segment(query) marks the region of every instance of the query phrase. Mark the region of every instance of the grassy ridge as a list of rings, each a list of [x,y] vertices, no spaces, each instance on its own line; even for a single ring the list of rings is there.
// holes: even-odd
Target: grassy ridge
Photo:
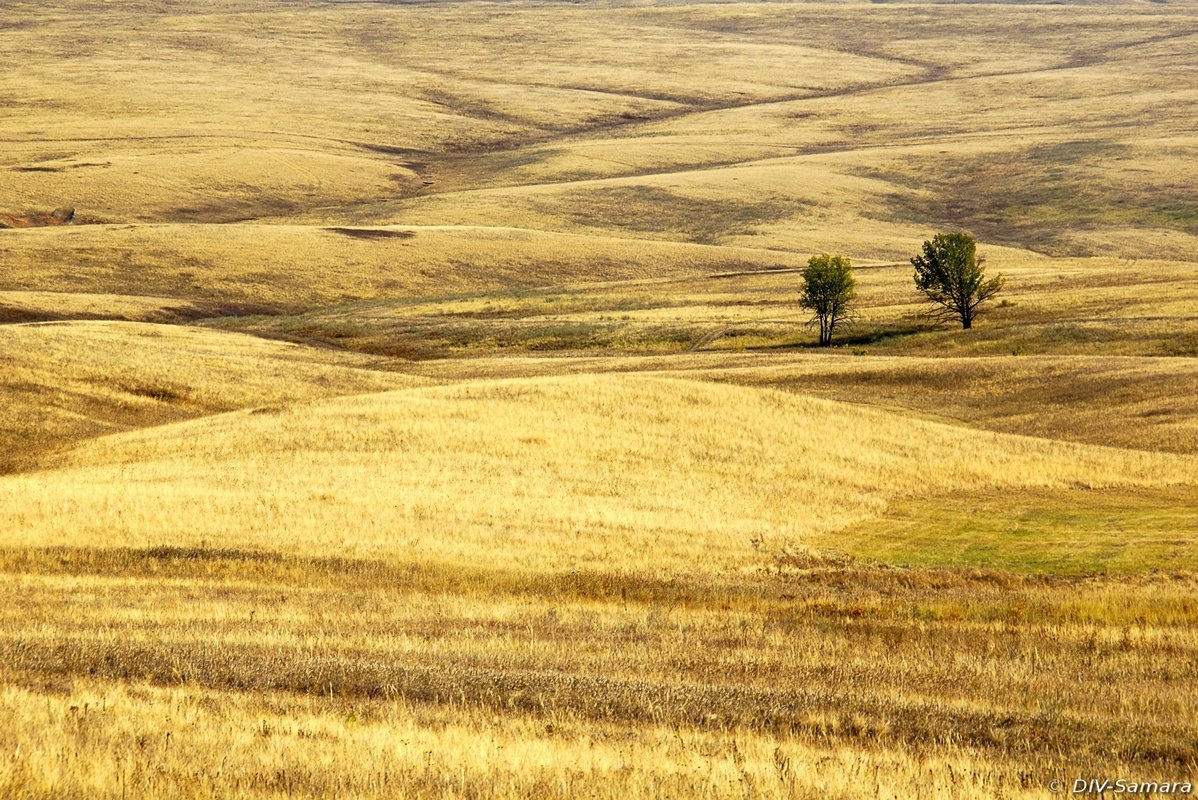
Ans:
[[[0,472],[31,467],[51,452],[95,436],[156,425],[242,408],[425,384],[426,380],[379,369],[375,360],[267,341],[254,337],[173,326],[111,322],[74,322],[0,327],[0,346],[5,354],[5,369],[0,375],[0,388],[6,401],[0,410]]]
[[[773,391],[651,376],[608,375],[477,382],[256,409],[97,439],[75,448],[37,473],[0,479],[2,543],[78,545],[98,538],[134,546],[174,545],[264,549],[319,555],[383,555],[470,563],[515,564],[551,570],[590,569],[708,573],[740,569],[760,549],[801,545],[877,516],[900,497],[931,498],[944,491],[1157,487],[1193,484],[1193,457],[1088,446],[983,432],[910,419],[892,413]]]
[[[524,229],[443,226],[423,227],[247,225],[86,226],[63,232],[47,229],[5,232],[6,271],[0,278],[0,307],[24,308],[29,313],[71,314],[71,295],[112,295],[161,298],[160,321],[187,322],[206,317],[303,311],[361,299],[404,299],[602,281],[789,266],[798,262],[794,254],[747,248],[719,248],[612,237],[583,237]],[[104,303],[105,313],[120,317],[120,304]]]
[[[293,314],[213,317],[203,324],[416,359],[531,352],[609,354],[684,352],[690,350],[751,351],[792,351],[813,346],[805,314],[797,307],[798,281],[794,255],[754,251],[761,261],[745,261],[733,270],[709,261],[714,273],[697,276],[671,272],[671,261],[660,262],[664,276],[604,282],[509,287],[499,291],[454,293],[399,300],[386,298],[333,305]],[[975,356],[1063,354],[1193,357],[1198,354],[1198,318],[1191,312],[1198,301],[1198,272],[1189,264],[1162,262],[1131,263],[1110,259],[1048,259],[1016,251],[986,249],[991,269],[1007,275],[1010,286],[999,305],[986,309],[985,324],[965,335],[927,319],[913,287],[908,262],[859,263],[856,269],[860,296],[856,323],[840,332],[835,342],[860,355]]]

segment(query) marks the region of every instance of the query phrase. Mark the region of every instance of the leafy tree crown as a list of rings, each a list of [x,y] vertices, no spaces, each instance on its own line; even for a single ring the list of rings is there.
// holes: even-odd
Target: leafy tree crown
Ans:
[[[969,327],[981,304],[990,299],[1002,289],[1004,281],[1001,275],[987,280],[984,269],[984,260],[977,256],[976,241],[972,235],[964,232],[939,233],[929,241],[924,242],[921,254],[910,260],[915,270],[914,277],[915,285],[935,307],[938,314],[951,318],[959,318],[965,327]]]
[[[802,307],[818,314],[830,314],[835,317],[843,317],[851,301],[856,297],[855,282],[851,272],[851,262],[849,258],[837,255],[824,254],[811,257],[802,274],[804,285],[800,300]]]

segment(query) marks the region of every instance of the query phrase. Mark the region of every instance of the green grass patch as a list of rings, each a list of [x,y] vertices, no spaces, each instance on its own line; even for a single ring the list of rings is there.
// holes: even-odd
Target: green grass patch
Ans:
[[[899,565],[976,567],[1034,574],[1128,574],[1153,570],[1190,570],[1198,568],[1198,487],[1160,490],[1044,491],[903,500],[893,504],[886,515],[829,537],[828,544],[857,556]]]

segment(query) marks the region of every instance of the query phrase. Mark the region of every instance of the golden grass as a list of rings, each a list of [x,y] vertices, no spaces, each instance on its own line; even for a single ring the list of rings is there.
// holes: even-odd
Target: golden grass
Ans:
[[[810,545],[812,539],[881,513],[889,500],[981,488],[1010,489],[1172,485],[1194,481],[1194,460],[1160,454],[1080,446],[967,430],[908,419],[894,414],[771,391],[638,376],[579,377],[459,385],[271,408],[269,413],[242,412],[94,440],[63,456],[56,469],[0,480],[0,541],[7,545],[78,545],[99,540],[133,546],[171,544],[505,565],[542,570],[605,569],[644,572],[717,572],[742,569],[762,546]]]
[[[0,473],[0,540],[0,797],[624,797],[947,798],[1047,796],[1048,781],[1103,776],[1156,780],[1195,776],[1196,388],[1198,342],[1192,56],[1198,23],[1192,3],[1071,6],[781,3],[437,5],[263,0],[17,3],[0,24],[0,222],[75,207],[75,225],[0,231],[0,323],[0,341]],[[974,332],[937,329],[920,316],[905,261],[934,230],[972,228],[1009,289]],[[858,268],[862,317],[833,354],[811,352],[792,268],[829,249],[847,253]]]
[[[177,299],[177,320],[281,310],[299,310],[351,300],[385,297],[437,296],[514,287],[710,273],[734,269],[761,269],[798,263],[794,254],[747,248],[726,248],[611,237],[588,237],[500,227],[406,226],[171,225],[87,226],[66,230],[34,229],[4,232],[6,270],[0,279],[5,304],[35,312],[61,312],[71,305],[47,302],[46,296],[13,297],[32,286],[48,292],[165,296]],[[123,313],[115,304],[109,314]]]
[[[396,702],[342,701],[286,693],[252,694],[79,681],[61,693],[14,687],[5,689],[0,738],[16,756],[0,778],[0,787],[30,799],[75,794],[93,797],[155,798],[176,794],[180,786],[193,786],[198,794],[235,798],[330,796],[357,798],[458,798],[484,796],[564,798],[617,798],[659,796],[743,797],[748,786],[760,797],[843,798],[899,792],[911,798],[942,798],[1019,789],[989,761],[969,752],[916,752],[781,740],[764,734],[690,731],[647,725],[631,740],[619,725],[601,725],[563,713],[548,718]],[[87,753],[87,769],[79,769],[79,753]]]
[[[686,374],[741,384],[773,387],[804,394],[915,412],[945,422],[957,422],[1003,432],[1147,450],[1198,453],[1198,363],[1192,358],[1143,358],[1022,356],[944,358],[896,357],[786,358],[764,356],[726,364],[717,359],[695,359]]]
[[[395,796],[743,796],[747,788],[764,797],[868,797],[883,792],[915,797],[1044,796],[1047,780],[1109,769],[1160,779],[1183,777],[1193,761],[1193,580],[1043,581],[1000,574],[789,566],[736,580],[651,582],[583,575],[544,584],[522,572],[399,569],[364,562],[276,559],[251,552],[26,550],[4,554],[4,744],[10,756],[0,784],[37,797],[74,793],[138,796]]]
[[[86,8],[73,16],[30,7],[7,36],[1,93],[18,112],[0,126],[6,146],[0,189],[10,212],[73,204],[84,218],[117,223],[296,221],[314,224],[463,224],[666,238],[807,251],[842,249],[857,257],[898,259],[926,236],[928,224],[970,226],[996,242],[1059,252],[1191,259],[1196,230],[1191,201],[1193,135],[1185,112],[1196,95],[1187,57],[1198,30],[1189,6],[1061,8],[970,7],[950,23],[921,9],[807,4],[562,9],[534,4],[517,12],[469,5],[448,10],[432,25],[421,9],[388,4],[230,5],[203,16],[172,6],[168,14],[124,14],[104,5],[107,29],[89,25]],[[143,249],[172,248],[172,230],[145,228],[158,244]]]
[[[208,315],[212,311],[192,301],[164,296],[52,291],[15,291],[0,291],[0,319],[7,323],[14,322],[84,319],[112,319],[142,322],[164,322],[188,316],[200,317]]]
[[[769,388],[867,406],[942,423],[1045,438],[1151,451],[1196,453],[1195,360],[1187,358],[1048,356],[962,357],[879,356],[786,351],[760,352],[709,351],[663,355],[573,355],[556,357],[509,355],[418,362],[407,369],[439,381],[490,378],[635,372]]]
[[[313,349],[236,334],[172,326],[113,322],[71,322],[0,326],[0,353],[4,353],[0,389],[6,399],[0,410],[0,471],[25,466],[51,450],[75,443],[79,439],[245,407],[298,402],[310,398],[375,391],[422,384],[428,380],[376,369],[376,359]]]
[[[299,313],[250,318],[228,317],[211,323],[234,329],[285,335],[369,352],[417,358],[478,354],[496,350],[520,353],[531,351],[619,353],[707,350],[794,350],[816,341],[796,300],[800,281],[789,255],[774,262],[783,269],[761,269],[768,261],[699,276],[678,275],[674,277],[530,287],[526,284],[496,291],[339,304]],[[1001,301],[986,308],[981,325],[968,333],[930,321],[913,287],[909,263],[866,263],[856,266],[859,295],[856,323],[840,332],[834,342],[860,354],[948,356],[1069,354],[1073,355],[1198,356],[1198,318],[1191,312],[1198,300],[1198,273],[1191,264],[1172,262],[1130,262],[1112,259],[1051,259],[1001,248],[985,249],[991,268],[1010,279]],[[726,248],[706,248],[716,254]]]

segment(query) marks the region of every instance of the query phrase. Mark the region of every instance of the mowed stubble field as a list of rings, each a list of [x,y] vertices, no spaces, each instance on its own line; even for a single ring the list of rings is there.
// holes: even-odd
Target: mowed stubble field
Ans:
[[[1197,5],[1184,3],[1006,4],[404,4],[236,0],[205,2],[9,2],[0,26],[0,796],[9,797],[596,797],[950,798],[1048,796],[1051,779],[1193,780],[1198,764],[1198,158]],[[969,228],[1009,288],[972,332],[936,326],[921,314],[906,261],[934,231]],[[845,252],[857,265],[861,319],[821,353],[797,305],[799,266],[821,251]],[[45,225],[57,207],[76,209],[70,225]]]

